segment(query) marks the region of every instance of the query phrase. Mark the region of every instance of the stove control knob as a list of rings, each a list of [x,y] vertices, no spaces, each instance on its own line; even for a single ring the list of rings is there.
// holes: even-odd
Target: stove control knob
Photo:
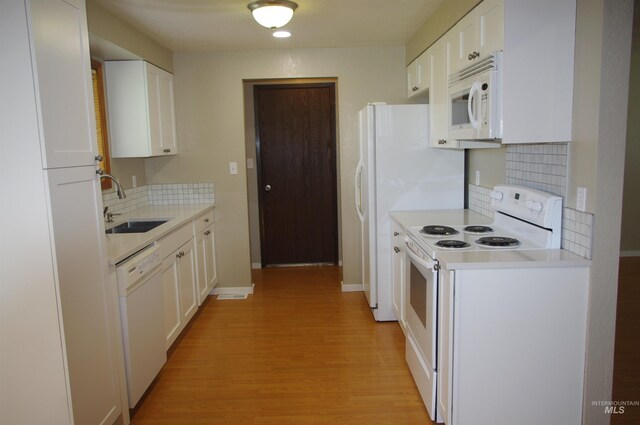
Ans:
[[[529,200],[527,200],[526,203],[526,207],[531,210],[536,212],[540,212],[541,211],[543,207],[541,203],[537,201]]]
[[[503,199],[503,193],[498,191],[491,191],[490,196],[493,199],[499,201]]]

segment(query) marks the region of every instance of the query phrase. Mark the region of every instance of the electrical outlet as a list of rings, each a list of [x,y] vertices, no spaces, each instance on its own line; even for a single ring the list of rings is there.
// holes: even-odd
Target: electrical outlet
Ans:
[[[254,165],[253,158],[248,158],[247,157],[246,162],[247,169],[253,169]]]
[[[583,212],[586,211],[586,200],[587,192],[586,188],[582,187],[578,187],[577,189],[576,202],[576,209]]]
[[[235,175],[239,173],[238,172],[237,162],[229,162],[229,171],[231,175]]]

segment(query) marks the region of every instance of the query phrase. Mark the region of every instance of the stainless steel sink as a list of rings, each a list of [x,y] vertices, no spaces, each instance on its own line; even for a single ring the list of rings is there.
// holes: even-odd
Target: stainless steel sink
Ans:
[[[107,234],[134,233],[144,233],[169,221],[167,218],[162,220],[130,220],[125,222],[106,230]]]

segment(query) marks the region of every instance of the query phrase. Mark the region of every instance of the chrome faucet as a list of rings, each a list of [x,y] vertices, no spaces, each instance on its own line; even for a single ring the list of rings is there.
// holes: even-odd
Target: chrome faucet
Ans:
[[[99,174],[101,180],[103,178],[108,178],[112,180],[116,186],[116,192],[118,196],[119,199],[123,199],[127,197],[126,196],[125,192],[120,183],[115,177],[107,173],[105,173],[101,170],[97,170],[97,174]]]

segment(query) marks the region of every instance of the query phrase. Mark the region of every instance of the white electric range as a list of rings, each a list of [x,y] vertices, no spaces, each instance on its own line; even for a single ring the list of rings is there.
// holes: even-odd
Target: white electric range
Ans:
[[[517,186],[499,185],[491,193],[491,204],[496,213],[493,221],[468,211],[425,211],[419,224],[411,213],[398,213],[393,217],[406,231],[402,253],[408,257],[404,294],[407,362],[432,420],[453,425],[472,423],[479,425],[553,423],[575,423],[581,412],[589,262],[560,249],[562,225],[562,198],[545,192]],[[547,407],[541,411],[540,402]]]

